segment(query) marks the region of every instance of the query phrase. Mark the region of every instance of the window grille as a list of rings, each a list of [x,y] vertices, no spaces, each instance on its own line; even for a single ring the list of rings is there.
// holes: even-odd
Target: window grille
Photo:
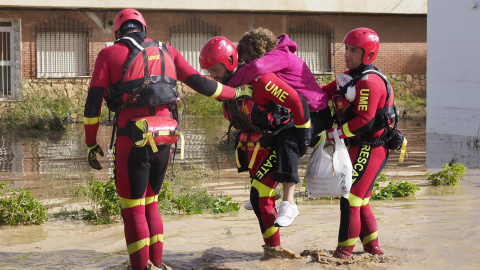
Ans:
[[[170,31],[171,45],[181,53],[182,55],[191,66],[202,74],[206,74],[206,71],[201,69],[199,62],[199,55],[201,50],[207,41],[212,37],[220,35],[220,28],[204,22],[195,18],[189,21],[183,22],[179,25],[171,27]]]
[[[0,22],[0,100],[8,98],[12,95],[12,91],[14,75],[14,63],[13,54],[14,47],[13,28],[11,22]]]
[[[289,35],[291,39],[297,43],[298,49],[296,53],[303,59],[314,74],[324,74],[332,71],[332,50],[334,39],[334,32],[330,28],[315,22],[307,22],[302,25],[296,26],[289,29]]]
[[[93,28],[65,17],[60,19],[56,19],[36,27],[37,53],[37,77],[42,78],[59,78],[85,76],[89,76],[89,56],[88,52],[89,44],[89,39],[93,30]]]

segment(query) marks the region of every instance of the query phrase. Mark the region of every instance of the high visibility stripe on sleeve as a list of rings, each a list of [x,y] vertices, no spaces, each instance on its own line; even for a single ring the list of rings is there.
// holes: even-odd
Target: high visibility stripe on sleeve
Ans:
[[[296,128],[310,128],[311,126],[311,122],[310,120],[305,123],[306,124],[300,125],[295,125]]]
[[[342,127],[343,133],[344,133],[346,137],[352,137],[356,135],[354,134],[349,130],[348,123],[344,124]]]
[[[99,123],[100,119],[100,117],[88,118],[90,117],[84,117],[84,124],[89,125],[93,125]]]
[[[209,97],[214,98],[215,98],[219,96],[222,92],[223,88],[223,85],[222,84],[217,82],[217,88],[214,94]]]

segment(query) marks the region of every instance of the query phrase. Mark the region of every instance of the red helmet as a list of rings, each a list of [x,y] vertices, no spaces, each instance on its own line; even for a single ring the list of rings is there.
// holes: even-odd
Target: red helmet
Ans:
[[[343,42],[346,44],[362,48],[364,50],[363,63],[365,65],[372,63],[376,58],[378,53],[380,41],[379,43],[379,37],[376,32],[370,29],[366,28],[356,28],[358,29],[351,30],[345,37]],[[373,55],[369,60],[369,56],[372,51]]]
[[[143,32],[147,33],[147,26],[145,21],[143,17],[140,12],[134,9],[124,9],[117,14],[114,21],[114,28],[115,36],[117,39],[121,37],[120,28],[122,24],[130,20],[134,20],[137,21],[143,25]]]
[[[238,53],[234,45],[226,38],[221,36],[217,36],[212,38],[205,44],[200,53],[199,59],[200,65],[202,69],[207,69],[216,64],[220,62],[224,64],[228,71],[233,71],[237,67],[238,61]],[[230,63],[229,59],[230,55],[232,57],[233,63]]]

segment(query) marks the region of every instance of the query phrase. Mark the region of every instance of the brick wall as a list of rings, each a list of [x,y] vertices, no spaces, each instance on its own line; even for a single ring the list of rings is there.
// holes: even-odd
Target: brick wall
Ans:
[[[298,14],[252,13],[224,12],[200,13],[144,11],[141,10],[148,24],[148,36],[168,44],[170,40],[169,34],[171,27],[180,25],[186,21],[195,18],[201,21],[221,28],[221,34],[236,43],[246,31],[262,26],[270,29],[276,34],[288,33],[290,27],[300,25],[313,20],[334,30],[335,43],[332,50],[332,64],[335,71],[329,75],[333,77],[345,69],[343,58],[344,46],[342,42],[344,37],[351,29],[359,27],[368,27],[373,29],[379,34],[381,43],[380,52],[374,64],[386,74],[394,74],[409,93],[425,98],[426,48],[426,15],[377,15],[329,14]],[[107,10],[94,12],[97,17],[103,20],[103,25],[97,25],[84,11],[68,10],[43,10],[1,9],[0,14],[0,19],[21,19],[22,26],[22,72],[23,80],[29,83],[35,82],[36,76],[36,61],[35,26],[64,16],[94,27],[89,48],[89,69],[93,70],[94,62],[99,51],[104,48],[106,43],[114,41],[113,27],[109,25],[118,11]]]

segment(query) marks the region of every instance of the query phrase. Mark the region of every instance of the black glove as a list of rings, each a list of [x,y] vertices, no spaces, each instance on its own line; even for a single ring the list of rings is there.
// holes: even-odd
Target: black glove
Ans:
[[[88,150],[88,157],[87,155],[88,161],[90,166],[95,169],[100,170],[102,169],[102,167],[98,161],[97,158],[97,153],[101,155],[103,158],[104,154],[104,153],[102,149],[98,144],[99,143],[95,143],[95,144],[91,146],[87,146]]]
[[[296,128],[296,134],[298,141],[298,146],[300,157],[301,157],[306,154],[308,146],[309,146],[311,137],[311,128]]]

